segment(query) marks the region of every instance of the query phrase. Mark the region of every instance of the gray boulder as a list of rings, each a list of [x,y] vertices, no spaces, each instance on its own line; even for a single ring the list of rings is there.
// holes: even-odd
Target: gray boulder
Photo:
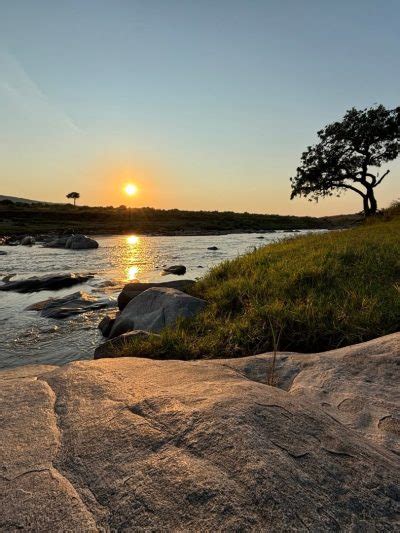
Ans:
[[[32,310],[41,311],[41,316],[48,318],[60,319],[68,317],[73,315],[80,314],[90,311],[112,306],[116,304],[115,300],[111,298],[99,298],[89,294],[79,291],[60,298],[53,298],[33,304],[25,309]]]
[[[34,365],[0,372],[0,403],[1,423],[0,528],[5,531],[124,531],[307,532],[396,532],[400,530],[400,460],[394,444],[399,442],[399,333],[365,344],[319,354],[279,354],[278,387],[266,386],[266,374],[271,364],[271,353],[240,359],[189,361],[154,361],[135,357],[74,362],[60,367]]]
[[[132,330],[141,330],[153,332],[159,332],[165,327],[174,323],[179,318],[189,318],[193,317],[205,307],[206,302],[175,289],[167,288],[154,287],[143,292],[130,301],[116,320],[110,334],[111,338],[115,337]]]
[[[66,241],[65,248],[73,250],[90,249],[95,249],[99,246],[97,241],[84,235],[79,234],[73,235]]]
[[[165,282],[155,283],[146,283],[136,282],[130,283],[125,285],[122,291],[118,297],[118,306],[120,310],[123,310],[130,301],[141,293],[148,289],[153,287],[170,288],[174,288],[185,292],[188,289],[195,284],[194,280],[178,280]]]
[[[139,337],[140,338],[147,338],[151,336],[157,336],[157,334],[145,331],[139,330],[135,330],[120,335],[101,344],[95,349],[94,355],[94,359],[107,358],[114,358],[120,356],[120,350],[129,343],[129,341]]]
[[[94,276],[89,274],[86,275],[71,273],[66,274],[51,275],[40,277],[33,277],[21,280],[9,281],[0,286],[0,291],[13,291],[21,293],[26,293],[47,290],[57,290],[86,282]]]
[[[27,246],[31,246],[32,245],[36,242],[34,237],[32,236],[25,236],[21,241],[21,245]]]

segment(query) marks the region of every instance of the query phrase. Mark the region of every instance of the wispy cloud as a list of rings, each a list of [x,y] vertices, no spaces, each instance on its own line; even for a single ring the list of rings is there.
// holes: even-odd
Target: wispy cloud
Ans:
[[[65,129],[71,133],[82,133],[82,131],[70,116],[58,106],[52,100],[31,77],[16,58],[12,54],[0,50],[0,82],[1,106],[11,106],[24,115],[24,117],[30,120],[39,121],[42,126],[45,124],[52,127]]]

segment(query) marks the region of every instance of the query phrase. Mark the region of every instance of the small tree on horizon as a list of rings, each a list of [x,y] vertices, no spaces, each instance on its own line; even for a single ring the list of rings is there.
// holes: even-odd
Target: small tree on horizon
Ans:
[[[292,188],[291,199],[297,197],[309,197],[310,201],[318,201],[319,197],[334,196],[339,196],[348,189],[362,196],[364,216],[369,216],[377,213],[377,202],[375,196],[375,189],[391,171],[387,170],[380,174],[379,169],[383,164],[396,159],[400,151],[400,107],[388,111],[383,105],[359,110],[353,108],[346,112],[342,120],[333,123],[318,132],[319,142],[313,146],[309,146],[303,154],[295,177],[290,178]]]
[[[76,200],[80,198],[80,194],[77,192],[73,192],[69,193],[65,196],[69,199],[73,199],[74,201],[74,207],[76,204]]]

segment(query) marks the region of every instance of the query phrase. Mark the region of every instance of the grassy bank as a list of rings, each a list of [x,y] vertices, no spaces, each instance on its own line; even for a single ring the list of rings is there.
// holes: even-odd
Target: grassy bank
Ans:
[[[125,347],[120,354],[166,358],[229,357],[259,353],[273,349],[273,337],[280,337],[278,349],[309,352],[326,350],[371,339],[400,329],[400,217],[394,210],[392,214],[350,230],[294,238],[262,248],[242,257],[219,265],[194,287],[193,293],[209,302],[206,311],[191,321],[182,322],[163,332],[161,336],[150,341],[139,341]]]
[[[252,231],[295,229],[334,228],[352,224],[360,220],[360,215],[351,215],[317,218],[228,212],[165,210],[149,208],[134,208],[130,210],[123,206],[117,208],[109,207],[91,207],[66,205],[16,204],[6,201],[0,202],[0,235],[39,234],[53,232],[71,232],[91,234],[120,234],[127,233],[173,235],[178,234],[202,234],[223,232]]]

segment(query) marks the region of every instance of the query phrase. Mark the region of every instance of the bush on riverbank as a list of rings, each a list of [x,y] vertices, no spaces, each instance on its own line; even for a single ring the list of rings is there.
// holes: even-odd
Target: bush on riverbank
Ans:
[[[400,217],[395,215],[349,230],[294,238],[262,248],[235,260],[225,262],[215,268],[190,291],[209,302],[207,309],[191,321],[183,321],[176,326],[165,330],[160,337],[147,341],[138,341],[125,347],[120,354],[164,358],[200,358],[231,357],[258,353],[273,350],[273,336],[280,333],[279,350],[311,352],[326,350],[371,339],[400,330]]]

